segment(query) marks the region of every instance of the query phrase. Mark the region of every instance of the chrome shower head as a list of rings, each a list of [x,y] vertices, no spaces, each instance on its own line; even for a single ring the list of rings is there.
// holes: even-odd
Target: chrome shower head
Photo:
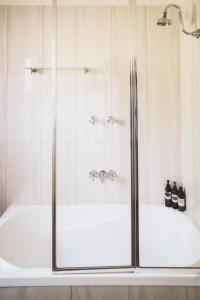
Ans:
[[[166,6],[163,13],[163,17],[159,19],[158,18],[157,25],[160,26],[168,26],[172,25],[172,21],[167,16],[169,7],[170,8],[174,8],[178,10],[179,21],[181,26],[181,29],[184,34],[192,36],[198,39],[200,38],[200,28],[196,29],[192,31],[190,31],[186,30],[184,25],[182,11],[181,12],[181,7],[175,4],[170,4]]]
[[[158,18],[157,25],[160,26],[168,26],[172,25],[172,23],[171,19],[167,18],[167,14],[168,13],[164,12],[163,17],[159,19]]]

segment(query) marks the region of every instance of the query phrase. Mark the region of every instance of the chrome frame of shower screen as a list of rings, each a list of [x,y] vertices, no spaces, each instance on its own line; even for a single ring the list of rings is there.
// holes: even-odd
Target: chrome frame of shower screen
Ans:
[[[137,110],[137,79],[135,42],[136,42],[135,34],[136,28],[136,23],[135,19],[136,15],[135,10],[135,0],[128,0],[129,10],[129,26],[130,70],[130,95],[131,131],[131,174],[131,236],[132,240],[131,243],[132,247],[131,251],[132,255],[130,265],[114,266],[106,266],[98,267],[100,266],[78,267],[73,268],[71,267],[58,267],[57,264],[56,237],[57,232],[56,229],[56,189],[57,185],[56,178],[56,165],[57,125],[57,5],[57,0],[53,0],[53,17],[54,21],[53,36],[53,68],[52,72],[53,76],[54,94],[53,92],[54,102],[54,106],[52,148],[52,270],[55,274],[66,273],[88,273],[123,272],[133,272],[138,265],[139,261],[138,250],[138,181],[138,131],[137,119],[138,117]]]

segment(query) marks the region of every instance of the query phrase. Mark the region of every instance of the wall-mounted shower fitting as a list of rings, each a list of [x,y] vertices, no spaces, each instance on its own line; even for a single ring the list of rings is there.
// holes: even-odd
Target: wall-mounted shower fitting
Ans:
[[[96,116],[92,115],[89,120],[89,122],[93,125],[94,125],[100,121]],[[106,120],[108,124],[111,124],[112,125],[117,122],[115,118],[112,116],[108,116],[107,120]],[[103,119],[102,122],[104,122]]]
[[[98,121],[97,117],[93,116],[92,115],[89,121],[92,125],[95,125]]]
[[[105,170],[101,170],[98,172],[95,170],[93,170],[89,172],[89,178],[90,178],[94,181],[96,179],[98,179],[103,183],[108,179],[112,181],[117,177],[117,175],[116,171],[112,170],[109,170],[107,173]]]
[[[116,121],[114,117],[112,116],[108,116],[107,123],[113,125],[115,122],[116,124]]]
[[[113,181],[115,177],[116,178],[117,177],[117,173],[113,170],[109,170],[107,176],[108,174],[108,178]]]
[[[172,25],[172,23],[171,19],[168,18],[168,9],[171,8],[176,8],[178,11],[179,19],[181,27],[182,32],[188,35],[190,35],[197,38],[197,39],[200,38],[200,29],[197,29],[192,31],[188,31],[186,30],[184,25],[182,11],[181,12],[181,7],[177,5],[173,4],[169,4],[169,5],[165,7],[162,18],[158,19],[157,24],[159,26],[168,26]]]

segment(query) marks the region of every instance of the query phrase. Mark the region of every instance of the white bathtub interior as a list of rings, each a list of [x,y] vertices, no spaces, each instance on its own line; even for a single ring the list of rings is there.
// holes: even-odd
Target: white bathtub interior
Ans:
[[[108,205],[100,206],[96,205],[84,206],[80,205],[74,206],[58,206],[58,211],[57,216],[60,220],[57,225],[57,236],[59,248],[57,248],[60,266],[65,265],[70,267],[74,267],[103,266],[121,266],[124,262],[128,265],[131,264],[131,234],[130,217],[128,214],[130,210],[128,205]],[[20,268],[51,268],[52,252],[52,210],[51,206],[41,206],[10,206],[2,217],[1,222],[0,238],[2,247],[0,251],[1,259],[10,265]]]
[[[130,218],[127,218],[127,213],[129,209],[128,205],[123,205],[81,206],[68,206],[64,205],[58,207],[58,213],[65,216],[58,224],[58,234],[57,239],[60,239],[59,233],[65,232],[65,240],[61,234],[61,239],[60,248],[58,248],[61,265],[65,264],[72,267],[91,266],[99,262],[99,266],[110,264],[118,266],[125,261],[128,265],[131,259]],[[200,260],[200,232],[187,214],[181,214],[176,211],[166,209],[164,206],[156,205],[141,205],[139,218],[141,223],[139,230],[140,240],[140,266],[151,267],[188,267],[195,266]],[[35,269],[51,269],[52,251],[52,233],[51,235],[52,223],[51,219],[52,211],[51,206],[44,205],[32,206],[13,206],[9,207],[1,218],[0,223],[0,235],[1,247],[0,251],[1,263],[0,268],[6,270],[24,269],[28,270]],[[173,231],[176,226],[177,232]],[[154,217],[152,221],[152,214]]]
[[[173,267],[192,267],[200,262],[200,231],[189,216],[185,212],[184,214],[174,210],[159,205],[141,205],[139,211],[140,211],[139,215],[140,223],[139,231],[140,241],[139,245],[140,257],[140,267]]]
[[[126,265],[131,266],[132,255],[131,234],[131,210],[129,205],[79,205],[75,206],[66,206],[62,207],[58,206],[58,211],[57,216],[58,220],[57,227],[57,248],[58,266],[67,266],[72,268],[87,267],[111,267],[115,266],[117,267]]]

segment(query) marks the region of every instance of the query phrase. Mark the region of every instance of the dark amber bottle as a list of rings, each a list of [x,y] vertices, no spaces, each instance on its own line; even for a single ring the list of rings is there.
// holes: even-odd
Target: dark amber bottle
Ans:
[[[175,181],[172,189],[172,208],[177,209],[178,209],[178,190],[176,184],[176,183]]]
[[[172,192],[170,184],[170,182],[168,179],[167,182],[165,189],[165,206],[167,207],[171,207],[172,205]]]

